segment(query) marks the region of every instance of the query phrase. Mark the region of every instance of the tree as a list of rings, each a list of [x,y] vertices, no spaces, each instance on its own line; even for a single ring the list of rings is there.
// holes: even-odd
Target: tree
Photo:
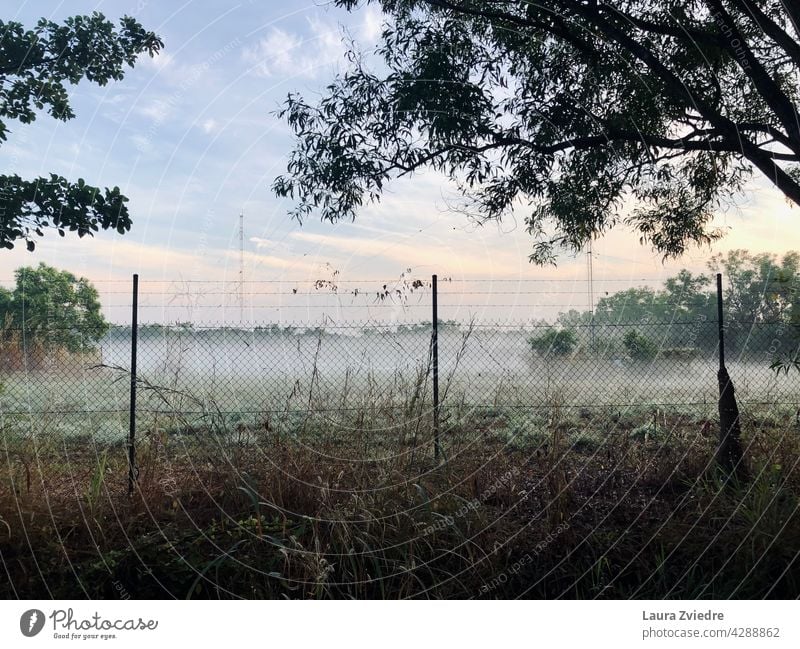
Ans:
[[[635,330],[630,330],[623,336],[623,345],[630,358],[637,361],[652,361],[658,354],[658,347],[651,339],[641,334]]]
[[[26,30],[21,23],[0,21],[0,143],[6,142],[8,131],[6,120],[15,119],[24,124],[33,122],[42,109],[58,120],[67,121],[75,116],[71,108],[66,84],[75,85],[83,79],[101,85],[124,78],[126,66],[133,67],[141,52],[154,57],[163,46],[162,40],[130,17],[122,17],[118,29],[100,13],[95,12],[90,16],[73,16],[60,25],[45,19],[39,20],[35,28]],[[0,175],[0,247],[13,248],[15,240],[25,239],[29,251],[35,248],[34,236],[43,236],[46,228],[55,228],[62,237],[68,229],[82,237],[102,229],[114,229],[121,234],[129,230],[131,225],[125,197],[118,187],[102,190],[79,179],[76,184],[56,174],[27,180],[15,174]]]
[[[794,251],[787,252],[780,260],[774,253],[753,254],[746,250],[732,250],[724,255],[715,255],[709,262],[709,268],[715,272],[722,272],[726,280],[725,301],[727,315],[729,319],[746,325],[764,322],[777,322],[782,320],[798,307],[797,290],[800,279],[800,254]]]
[[[726,328],[726,344],[731,351],[739,354],[742,350],[770,352],[776,360],[796,353],[800,339],[800,302],[797,293],[800,276],[800,255],[793,251],[788,252],[781,258],[771,253],[754,254],[746,250],[733,250],[724,255],[715,255],[709,262],[709,268],[715,272],[722,272],[725,279],[724,305]]]
[[[16,339],[27,347],[36,346],[48,350],[65,350],[71,352],[89,351],[110,327],[102,314],[97,290],[88,280],[41,263],[36,267],[22,267],[15,271],[16,284],[14,290],[0,289],[0,316],[6,340]]]
[[[361,55],[352,52],[350,70],[334,79],[317,105],[308,104],[299,94],[290,94],[280,113],[297,137],[285,174],[274,180],[274,193],[297,201],[291,213],[300,220],[315,212],[330,222],[353,217],[363,204],[379,200],[388,180],[429,168],[445,174],[461,186],[468,211],[480,220],[497,219],[523,206],[529,232],[535,237],[531,259],[540,263],[552,261],[558,249],[580,250],[591,238],[624,221],[638,232],[642,240],[667,256],[679,256],[690,243],[707,243],[722,235],[710,226],[714,209],[731,201],[755,169],[794,202],[800,204],[800,123],[796,77],[800,70],[800,4],[778,0],[502,0],[366,0],[379,6],[388,18],[376,53],[386,73],[371,73]],[[360,0],[334,0],[334,4],[352,10]]]
[[[544,334],[530,339],[529,343],[533,349],[543,356],[567,356],[572,353],[577,344],[577,336],[574,330],[570,329],[558,329],[550,328]]]
[[[657,294],[654,289],[647,287],[640,287],[619,291],[599,299],[595,307],[595,321],[599,323],[615,323],[619,322],[626,323],[645,322],[653,320],[661,320],[661,314],[657,306]]]
[[[716,319],[716,296],[712,289],[711,278],[703,274],[695,275],[684,268],[675,276],[665,280],[663,289],[659,294],[659,300],[666,308],[667,318],[672,321],[689,321],[701,319],[706,320]]]

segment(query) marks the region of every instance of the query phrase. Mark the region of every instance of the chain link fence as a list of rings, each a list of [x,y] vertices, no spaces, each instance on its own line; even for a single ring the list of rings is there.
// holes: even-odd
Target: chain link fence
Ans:
[[[499,435],[511,445],[545,443],[556,418],[576,446],[590,444],[612,433],[652,439],[679,424],[715,435],[717,414],[718,324],[715,318],[615,321],[592,318],[571,325],[538,319],[491,318],[501,312],[499,304],[487,302],[480,314],[460,315],[464,311],[440,302],[436,333],[438,359],[433,355],[434,329],[429,312],[434,296],[427,284],[409,283],[415,290],[413,317],[401,322],[380,315],[392,292],[384,285],[370,297],[370,316],[355,322],[324,314],[313,321],[216,324],[184,319],[174,323],[142,324],[136,328],[137,395],[131,420],[132,325],[113,325],[99,341],[69,346],[59,323],[50,323],[33,338],[25,328],[5,328],[0,355],[0,421],[6,453],[34,449],[38,461],[48,457],[77,464],[84,455],[95,463],[100,452],[124,456],[130,433],[135,432],[136,446],[172,453],[200,462],[217,462],[234,449],[266,449],[281,443],[311,444],[328,451],[371,456],[402,446],[432,454],[434,433],[433,368],[438,360],[439,424],[443,453],[451,452],[454,444]],[[796,329],[783,322],[725,322],[728,370],[736,386],[744,427],[770,418],[795,425],[798,419],[800,372],[777,373],[769,367],[776,355],[797,349]],[[71,330],[72,339],[83,341],[83,332]],[[145,302],[138,309],[144,317],[151,306]]]

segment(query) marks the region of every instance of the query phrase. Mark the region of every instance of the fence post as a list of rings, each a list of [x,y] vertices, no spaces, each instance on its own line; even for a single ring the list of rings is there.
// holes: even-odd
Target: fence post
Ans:
[[[733,385],[727,370],[725,362],[725,352],[722,283],[722,276],[719,272],[716,277],[717,289],[717,306],[719,349],[719,367],[718,374],[719,396],[720,435],[716,458],[717,464],[727,476],[737,475],[740,479],[745,477],[741,442],[740,418]]]
[[[135,452],[136,402],[138,329],[138,274],[133,274],[131,332],[131,365],[129,429],[128,450],[128,490],[130,496],[133,492],[136,479]]]
[[[434,454],[435,460],[439,460],[441,450],[440,446],[439,423],[439,384],[438,361],[438,305],[437,276],[435,273],[432,277],[432,346],[433,390],[433,421],[434,443]]]

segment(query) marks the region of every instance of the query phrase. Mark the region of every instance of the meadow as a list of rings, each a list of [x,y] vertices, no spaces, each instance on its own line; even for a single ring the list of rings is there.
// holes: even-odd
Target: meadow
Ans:
[[[756,358],[733,359],[728,368],[738,388],[750,481],[726,484],[715,470],[717,363],[713,351],[688,358],[632,362],[613,350],[602,356],[577,351],[567,359],[533,355],[525,331],[467,329],[444,331],[440,337],[441,458],[434,459],[429,336],[419,331],[378,330],[357,335],[322,332],[151,332],[140,340],[136,438],[138,480],[133,495],[127,494],[128,366],[130,350],[122,334],[105,340],[86,363],[3,374],[0,548],[6,575],[0,593],[6,597],[677,597],[795,597],[799,593],[795,562],[800,546],[798,461],[800,446],[795,375],[777,375]]]

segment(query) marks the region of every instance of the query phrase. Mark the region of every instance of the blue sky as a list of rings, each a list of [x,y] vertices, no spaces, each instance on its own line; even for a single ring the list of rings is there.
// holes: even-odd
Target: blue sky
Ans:
[[[124,80],[101,88],[84,82],[73,89],[74,120],[61,124],[44,115],[31,126],[12,125],[9,140],[0,150],[0,165],[24,175],[55,173],[105,186],[119,185],[129,197],[134,229],[124,237],[104,233],[92,239],[45,237],[32,255],[21,246],[0,256],[0,278],[10,278],[16,266],[44,261],[101,282],[127,278],[135,271],[148,281],[209,280],[235,282],[238,278],[238,213],[244,209],[246,237],[245,268],[247,280],[306,282],[340,271],[341,280],[396,278],[408,267],[421,277],[434,273],[459,278],[584,278],[585,258],[563,257],[558,269],[540,269],[527,263],[530,242],[520,222],[475,228],[463,215],[447,212],[447,200],[453,189],[432,173],[395,183],[381,205],[366,208],[356,223],[324,224],[310,220],[301,227],[287,216],[288,204],[273,197],[268,186],[283,171],[291,140],[286,126],[273,114],[289,91],[300,91],[313,98],[343,65],[342,33],[348,32],[366,50],[376,43],[382,18],[371,6],[349,14],[320,3],[195,1],[57,2],[4,3],[3,18],[31,25],[42,15],[57,21],[69,15],[97,10],[114,20],[128,13],[163,37],[166,47],[158,59],[143,58]],[[739,210],[719,216],[719,224],[730,226],[730,234],[715,250],[743,247],[779,252],[800,247],[796,214],[776,191],[759,181],[753,183]],[[661,279],[681,267],[702,269],[712,250],[698,250],[666,266],[633,235],[620,230],[595,245],[595,278]],[[585,299],[582,287],[575,303]]]

